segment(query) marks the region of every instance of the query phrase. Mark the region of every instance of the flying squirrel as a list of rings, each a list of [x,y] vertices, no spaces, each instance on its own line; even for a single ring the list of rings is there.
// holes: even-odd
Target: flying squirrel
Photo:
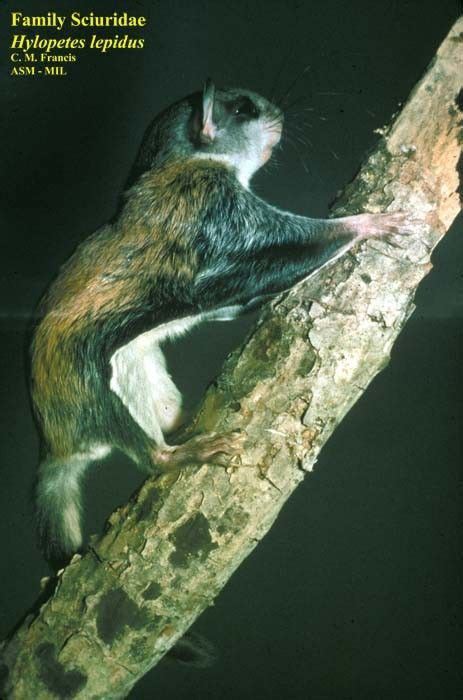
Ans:
[[[242,436],[236,432],[226,435],[200,434],[179,445],[168,445],[164,436],[178,427],[182,419],[182,397],[167,370],[161,343],[179,336],[205,320],[231,320],[318,270],[364,239],[401,233],[405,223],[404,214],[364,214],[329,220],[308,218],[275,208],[257,196],[248,187],[253,174],[268,161],[282,134],[283,113],[276,105],[250,90],[232,88],[218,89],[208,80],[203,90],[178,101],[155,118],[146,132],[131,174],[132,183],[115,218],[83,241],[62,268],[39,305],[39,317],[31,347],[31,396],[41,439],[41,457],[35,492],[37,518],[42,550],[49,561],[66,561],[82,547],[81,518],[81,483],[88,465],[107,456],[114,447],[124,452],[145,474],[195,463],[218,462],[225,465],[242,450]]]

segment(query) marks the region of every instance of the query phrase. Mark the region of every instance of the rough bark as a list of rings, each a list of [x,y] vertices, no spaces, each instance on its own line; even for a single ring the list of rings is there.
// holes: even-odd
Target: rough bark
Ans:
[[[54,591],[37,612],[29,615],[4,645],[1,670],[5,698],[124,698],[139,678],[152,668],[206,607],[211,604],[233,572],[269,529],[287,498],[313,466],[321,449],[339,422],[375,376],[387,363],[392,344],[412,311],[415,288],[431,268],[430,253],[460,210],[458,170],[463,168],[460,152],[463,99],[463,20],[459,20],[445,40],[424,77],[391,127],[382,131],[379,143],[333,210],[335,216],[362,211],[405,210],[418,220],[411,236],[400,238],[400,249],[381,241],[370,241],[325,270],[318,278],[302,283],[267,309],[245,344],[229,358],[219,379],[208,391],[193,429],[215,431],[245,430],[248,438],[241,465],[230,469],[198,466],[147,481],[133,501],[112,515],[106,533],[83,558],[78,555],[58,578]]]

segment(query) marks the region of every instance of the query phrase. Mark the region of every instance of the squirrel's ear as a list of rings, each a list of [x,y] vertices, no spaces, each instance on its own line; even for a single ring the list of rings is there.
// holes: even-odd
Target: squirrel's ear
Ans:
[[[203,142],[208,143],[214,140],[216,133],[216,126],[213,120],[213,112],[215,93],[215,87],[211,79],[208,78],[204,85],[202,103],[202,121],[200,137]]]
[[[213,113],[215,94],[215,86],[211,80],[207,79],[204,85],[201,101],[197,105],[194,111],[192,125],[192,135],[194,140],[205,145],[212,143],[215,139],[217,128],[213,118]]]

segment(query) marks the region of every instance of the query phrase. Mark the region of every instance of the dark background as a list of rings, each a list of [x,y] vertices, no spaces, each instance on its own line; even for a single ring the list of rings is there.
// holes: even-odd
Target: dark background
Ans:
[[[14,2],[0,5],[1,94],[0,224],[2,237],[0,370],[1,374],[1,517],[2,551],[0,636],[4,635],[37,596],[40,578],[49,572],[36,546],[29,494],[36,462],[37,442],[28,404],[25,376],[25,328],[40,294],[78,242],[111,216],[146,125],[162,107],[200,87],[205,77],[212,76],[218,84],[239,84],[270,96],[275,86],[281,96],[308,65],[291,96],[304,98],[288,118],[283,146],[270,166],[256,178],[255,189],[274,204],[306,215],[323,216],[335,194],[354,174],[367,149],[377,142],[373,130],[387,123],[421,75],[462,7],[456,0],[249,1],[124,0]],[[389,367],[376,379],[325,448],[315,470],[288,503],[270,534],[240,569],[195,627],[218,645],[221,657],[213,669],[198,672],[166,661],[144,678],[130,695],[135,700],[154,697],[170,700],[272,698],[348,699],[455,698],[462,695],[460,582],[461,578],[461,422],[462,222],[461,217],[433,255],[434,269],[417,293],[417,309],[395,347]],[[76,10],[106,14],[116,10],[149,16],[149,28],[128,33],[146,39],[143,51],[82,52],[63,78],[9,78],[9,10],[35,14]],[[178,344],[168,358],[191,402],[199,396],[229,350],[239,341],[247,327],[243,324],[213,324]],[[94,470],[87,484],[87,528],[96,531],[114,506],[125,501],[141,480],[132,465],[117,456]]]

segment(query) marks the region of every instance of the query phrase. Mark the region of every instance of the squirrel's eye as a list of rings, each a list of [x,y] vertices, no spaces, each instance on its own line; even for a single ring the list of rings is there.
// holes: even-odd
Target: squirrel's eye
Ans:
[[[250,99],[246,97],[242,97],[239,101],[235,102],[232,109],[232,113],[236,116],[247,118],[254,118],[258,117],[259,113],[258,109]]]

